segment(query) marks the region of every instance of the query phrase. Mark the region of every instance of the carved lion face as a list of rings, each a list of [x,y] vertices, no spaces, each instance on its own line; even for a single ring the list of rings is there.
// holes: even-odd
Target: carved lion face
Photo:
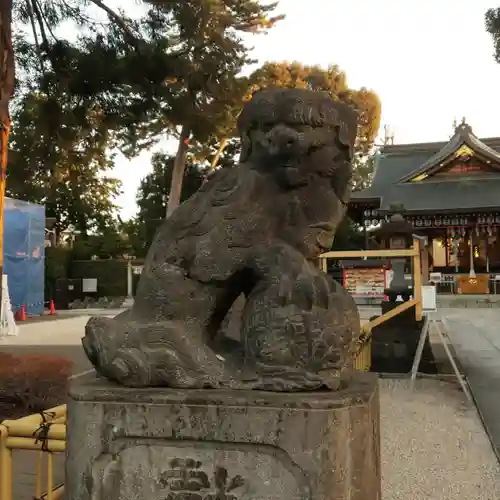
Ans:
[[[357,116],[353,110],[345,105],[334,102],[327,94],[302,89],[272,89],[259,92],[247,105],[240,116],[239,125],[242,141],[242,149],[241,162],[248,161],[258,168],[273,174],[283,187],[292,188],[309,183],[312,178],[334,176],[338,166],[350,161],[356,135]]]
[[[279,123],[266,127],[261,127],[251,130],[249,135],[252,146],[252,160],[275,176],[279,183],[286,187],[291,188],[306,184],[314,177],[318,176],[327,177],[331,176],[335,168],[336,160],[341,152],[335,139],[335,131],[330,127],[314,127],[303,124],[294,124]]]

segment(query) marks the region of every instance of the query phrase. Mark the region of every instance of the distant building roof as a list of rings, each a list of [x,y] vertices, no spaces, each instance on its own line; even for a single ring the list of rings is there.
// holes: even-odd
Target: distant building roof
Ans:
[[[452,138],[447,142],[426,143],[384,146],[377,157],[375,170],[371,187],[352,194],[351,204],[371,203],[377,205],[380,210],[387,211],[393,204],[402,203],[406,211],[422,212],[429,211],[466,211],[500,207],[500,138],[479,139],[474,135],[470,126],[463,121],[456,129]],[[468,162],[473,157],[481,166],[481,171],[467,172],[450,175],[436,175],[444,172],[458,162]]]

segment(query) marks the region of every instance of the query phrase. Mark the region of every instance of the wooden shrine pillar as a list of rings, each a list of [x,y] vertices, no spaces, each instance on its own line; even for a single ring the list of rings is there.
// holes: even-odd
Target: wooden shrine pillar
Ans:
[[[428,243],[428,238],[423,236],[413,235],[414,239],[419,240],[420,244],[420,258],[421,280],[421,285],[429,285],[429,256],[427,247]]]
[[[469,278],[473,279],[476,278],[476,275],[474,263],[474,241],[473,234],[474,230],[470,228],[468,236],[469,262]]]
[[[420,251],[421,265],[422,281],[422,285],[428,285],[429,283],[429,255],[428,250],[426,245],[421,245]]]

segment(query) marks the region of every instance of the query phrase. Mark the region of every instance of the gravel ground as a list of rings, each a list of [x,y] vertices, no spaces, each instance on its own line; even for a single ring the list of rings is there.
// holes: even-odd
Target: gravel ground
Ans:
[[[425,379],[417,381],[416,390],[411,392],[409,380],[381,380],[380,381],[381,413],[381,442],[383,486],[383,500],[500,500],[500,468],[475,408],[468,406],[461,390],[451,383]]]

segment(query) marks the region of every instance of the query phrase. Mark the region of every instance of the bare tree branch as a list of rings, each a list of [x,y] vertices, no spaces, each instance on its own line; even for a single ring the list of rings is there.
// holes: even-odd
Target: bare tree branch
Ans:
[[[45,30],[45,24],[38,5],[36,0],[31,0],[31,2],[32,10],[37,20],[40,29],[40,33],[42,38],[42,42],[46,45],[45,50],[48,50],[49,45],[49,41]]]
[[[55,40],[53,41],[58,41],[57,37],[56,37],[51,28],[50,23],[49,23],[42,7],[39,0],[33,0],[34,4],[36,4],[36,6],[40,16],[52,38]]]
[[[26,7],[34,37],[35,45],[40,65],[40,69],[43,73],[44,67],[41,48],[36,27],[36,22],[34,16],[31,0],[26,0]]]
[[[137,50],[139,50],[139,44],[138,39],[136,36],[121,16],[108,6],[101,0],[90,0],[91,2],[102,10],[107,13],[108,17],[116,24],[121,28],[128,39],[129,43]]]

